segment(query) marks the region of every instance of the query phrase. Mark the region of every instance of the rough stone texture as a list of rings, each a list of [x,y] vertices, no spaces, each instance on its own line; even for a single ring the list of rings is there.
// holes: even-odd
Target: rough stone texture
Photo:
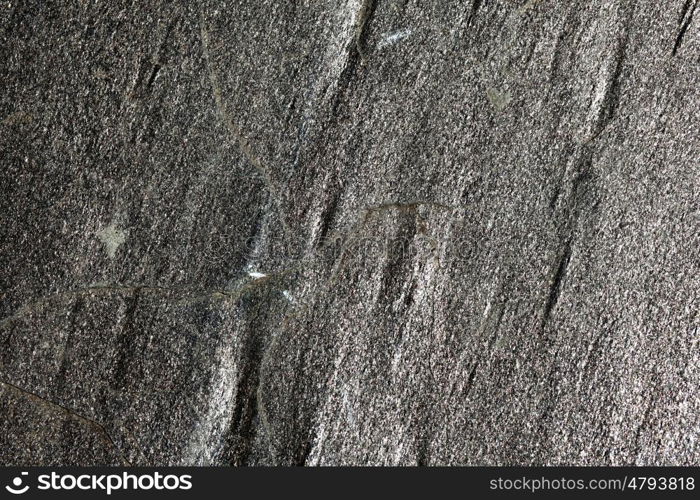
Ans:
[[[700,38],[698,0],[508,0],[431,1],[401,0],[54,2],[8,1],[0,9],[0,464],[698,464],[700,460],[700,236]]]

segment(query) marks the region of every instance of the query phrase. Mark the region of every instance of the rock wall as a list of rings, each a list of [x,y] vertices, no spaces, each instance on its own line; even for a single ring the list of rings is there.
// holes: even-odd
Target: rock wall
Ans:
[[[698,464],[700,457],[700,163],[700,40],[698,0],[518,0],[421,1],[417,0],[235,0],[120,2],[35,2],[12,0],[0,9],[0,455],[1,464],[233,464],[377,465],[494,464]]]

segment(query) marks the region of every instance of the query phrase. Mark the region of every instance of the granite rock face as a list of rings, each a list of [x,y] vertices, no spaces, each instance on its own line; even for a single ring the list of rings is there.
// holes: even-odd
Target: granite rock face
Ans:
[[[437,464],[699,464],[700,460],[700,37],[698,0],[509,1],[323,0],[234,0],[126,2],[35,2],[13,0],[0,7],[0,464],[306,464],[432,465]]]

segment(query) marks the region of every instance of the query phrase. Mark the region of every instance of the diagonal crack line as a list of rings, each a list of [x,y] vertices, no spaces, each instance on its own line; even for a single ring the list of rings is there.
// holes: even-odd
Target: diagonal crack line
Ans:
[[[104,426],[98,422],[79,413],[74,410],[55,402],[49,400],[35,393],[19,387],[4,380],[0,380],[0,384],[4,386],[13,392],[18,393],[37,403],[57,409],[65,413],[69,416],[89,425],[98,431],[106,442],[117,451],[123,461],[126,465],[131,466],[131,462],[127,460],[120,448],[116,444]]]
[[[240,298],[247,292],[258,286],[290,274],[300,269],[302,265],[296,265],[248,282],[236,289],[216,289],[204,290],[145,285],[98,285],[63,291],[41,297],[21,307],[9,316],[0,321],[0,329],[12,322],[33,311],[39,306],[51,300],[102,292],[108,292],[135,293],[139,292],[197,294],[190,300],[213,298],[227,300],[236,300]]]
[[[363,64],[367,62],[367,58],[364,43],[367,36],[368,27],[376,9],[376,0],[360,0],[360,1],[354,16],[354,24],[348,46],[348,50],[345,55],[343,68],[338,74],[334,81],[328,83],[321,95],[325,94],[328,89],[334,84],[335,88],[330,99],[330,118],[338,117],[338,108],[344,95],[348,88],[356,70],[358,65],[358,59]]]
[[[210,83],[216,107],[228,131],[252,166],[260,173],[266,186],[275,200],[278,210],[281,210],[280,203],[281,198],[268,169],[264,166],[262,161],[254,152],[252,147],[248,141],[244,136],[241,129],[236,123],[228,111],[222,95],[221,86],[213,68],[211,60],[209,31],[206,27],[203,15],[200,10],[199,21],[201,39],[206,68]],[[280,215],[280,220],[286,234],[290,234],[285,218]]]

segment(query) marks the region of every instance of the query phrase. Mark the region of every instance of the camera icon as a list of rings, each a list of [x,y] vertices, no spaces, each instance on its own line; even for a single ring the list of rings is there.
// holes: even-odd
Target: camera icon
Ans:
[[[5,487],[7,491],[13,494],[22,494],[28,491],[29,487],[30,486],[26,485],[22,488],[23,480],[22,476],[27,476],[29,472],[21,472],[21,476],[15,477],[12,481],[12,485],[8,485]]]

